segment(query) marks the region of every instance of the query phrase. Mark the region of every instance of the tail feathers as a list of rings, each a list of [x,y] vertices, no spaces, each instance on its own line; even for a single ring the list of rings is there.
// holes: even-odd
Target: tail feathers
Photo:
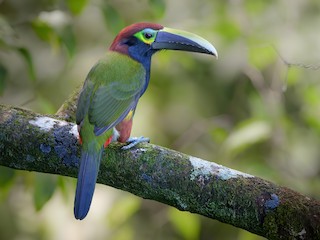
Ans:
[[[77,184],[74,205],[74,214],[75,218],[81,220],[85,218],[90,208],[91,203],[99,170],[102,153],[104,148],[103,147],[97,152],[87,152],[83,150],[81,156],[80,163],[80,167],[78,175],[78,179]]]

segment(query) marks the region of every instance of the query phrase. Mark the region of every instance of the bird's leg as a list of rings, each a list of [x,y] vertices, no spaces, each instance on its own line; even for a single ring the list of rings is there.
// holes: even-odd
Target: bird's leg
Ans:
[[[118,142],[124,143],[128,143],[120,149],[126,150],[130,149],[137,145],[138,143],[145,142],[150,142],[150,139],[142,136],[140,137],[130,137],[131,130],[132,126],[132,119],[134,112],[134,110],[131,110],[128,114],[128,116],[114,128],[114,137],[116,137]]]
[[[132,148],[138,144],[144,142],[149,143],[150,141],[150,139],[142,136],[138,137],[131,137],[126,141],[127,145],[124,146],[120,149],[125,150],[127,150]]]

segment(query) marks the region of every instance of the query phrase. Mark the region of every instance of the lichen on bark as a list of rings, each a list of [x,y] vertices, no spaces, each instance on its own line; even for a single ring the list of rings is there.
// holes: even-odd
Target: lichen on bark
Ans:
[[[129,150],[121,150],[122,144],[112,143],[105,151],[102,161],[97,182],[118,188],[132,193],[143,198],[152,199],[175,207],[181,210],[192,212],[242,228],[270,239],[320,239],[320,202],[286,188],[278,186],[270,182],[220,165],[196,158],[162,147],[150,144],[140,144]],[[0,165],[22,170],[51,173],[66,176],[76,177],[79,164],[80,147],[77,140],[76,127],[74,123],[61,120],[61,117],[40,115],[29,111],[0,105]],[[69,117],[73,114],[71,110]]]

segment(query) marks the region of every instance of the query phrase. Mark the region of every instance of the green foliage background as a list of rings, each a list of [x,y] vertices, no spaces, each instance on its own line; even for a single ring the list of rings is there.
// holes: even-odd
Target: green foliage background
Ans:
[[[225,1],[194,1],[136,0],[132,1],[74,0],[2,0],[0,6],[0,102],[29,109],[46,114],[54,113],[75,88],[81,85],[92,65],[102,56],[119,30],[132,23],[142,21],[157,22],[169,27],[179,28],[199,34],[214,44],[219,51],[219,61],[204,55],[167,51],[159,54],[153,58],[151,82],[148,90],[141,100],[136,113],[133,134],[149,136],[154,143],[222,164],[272,181],[296,190],[311,197],[320,199],[320,83],[319,79],[320,57],[319,27],[320,21],[320,4],[319,0],[273,1],[251,0]],[[91,210],[85,221],[80,222],[73,219],[73,203],[75,179],[36,173],[20,172],[0,167],[0,239],[191,239],[223,239],[254,240],[262,238],[242,230],[196,215],[182,212],[153,201],[143,200],[130,194],[104,186],[97,186]]]

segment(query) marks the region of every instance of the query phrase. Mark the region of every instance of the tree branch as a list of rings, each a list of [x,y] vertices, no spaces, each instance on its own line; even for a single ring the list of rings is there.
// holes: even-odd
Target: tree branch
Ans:
[[[262,179],[206,161],[155,145],[149,144],[141,144],[136,148],[125,151],[120,149],[121,144],[113,143],[105,151],[99,173],[98,182],[104,184],[130,192],[143,198],[155,200],[175,207],[181,210],[200,214],[247,230],[270,239],[320,239],[320,202],[309,198],[287,188],[281,187]],[[0,165],[16,169],[50,173],[73,177],[77,176],[79,161],[80,147],[77,140],[77,130],[75,124],[58,119],[54,116],[39,115],[29,111],[0,105]],[[73,114],[64,115],[68,120]]]

